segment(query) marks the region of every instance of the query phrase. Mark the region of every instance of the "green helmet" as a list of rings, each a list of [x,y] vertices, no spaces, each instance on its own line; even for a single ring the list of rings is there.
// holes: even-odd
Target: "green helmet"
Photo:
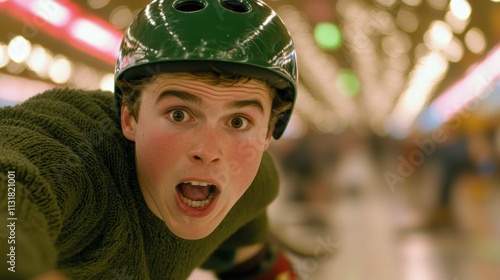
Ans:
[[[216,70],[226,73],[264,80],[277,88],[281,98],[294,104],[297,90],[297,64],[295,49],[291,38],[284,24],[270,7],[258,0],[161,0],[152,2],[141,11],[126,30],[120,49],[115,70],[115,82],[121,80],[131,80],[143,78],[164,72],[203,72]],[[281,115],[276,125],[273,135],[275,139],[280,138],[289,121],[292,108]],[[115,97],[118,107],[121,103],[119,89],[115,87]]]

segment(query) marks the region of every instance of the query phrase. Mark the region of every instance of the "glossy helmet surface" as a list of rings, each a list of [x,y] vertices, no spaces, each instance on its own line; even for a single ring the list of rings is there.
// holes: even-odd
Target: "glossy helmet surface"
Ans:
[[[162,72],[204,72],[216,69],[220,72],[264,80],[277,88],[283,99],[295,103],[298,77],[296,54],[292,39],[282,21],[272,9],[261,1],[251,0],[161,0],[152,2],[139,13],[126,30],[120,49],[115,69],[115,83],[119,80],[131,80],[149,77]],[[272,136],[276,139],[281,137],[289,121],[292,109],[281,114]],[[118,107],[121,103],[119,89],[115,87],[115,97]]]

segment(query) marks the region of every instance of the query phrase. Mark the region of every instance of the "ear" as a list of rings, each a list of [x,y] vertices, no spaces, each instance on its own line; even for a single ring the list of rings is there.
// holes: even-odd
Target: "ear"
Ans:
[[[131,141],[135,141],[135,135],[137,123],[136,119],[128,108],[128,107],[123,105],[121,108],[121,124],[122,132],[126,139],[130,140]]]
[[[263,144],[264,144],[264,150],[267,150],[269,146],[272,139],[272,137],[274,129],[272,130],[271,130],[267,133]]]

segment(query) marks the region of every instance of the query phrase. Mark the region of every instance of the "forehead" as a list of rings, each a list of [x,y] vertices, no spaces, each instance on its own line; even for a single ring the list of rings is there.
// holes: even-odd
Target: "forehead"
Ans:
[[[264,91],[270,94],[272,93],[271,87],[268,84],[261,80],[244,77],[235,78],[213,73],[163,73],[155,76],[146,83],[145,87],[159,87],[182,84],[187,85],[196,84],[200,85],[213,86],[230,89],[234,87],[242,87],[254,89],[260,91]]]

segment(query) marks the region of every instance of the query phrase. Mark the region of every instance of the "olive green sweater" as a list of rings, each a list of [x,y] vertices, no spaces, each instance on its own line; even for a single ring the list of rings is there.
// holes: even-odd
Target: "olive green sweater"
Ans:
[[[133,143],[129,142],[122,136],[112,94],[108,92],[55,89],[40,94],[17,106],[0,109],[0,279],[26,279],[54,270],[61,271],[73,279],[186,279],[195,267],[226,269],[230,267],[231,255],[236,247],[264,241],[267,237],[265,207],[277,196],[278,176],[270,156],[265,154],[256,178],[251,186],[215,231],[205,239],[190,241],[182,239],[172,234],[163,222],[150,212],[143,199],[136,178]]]

